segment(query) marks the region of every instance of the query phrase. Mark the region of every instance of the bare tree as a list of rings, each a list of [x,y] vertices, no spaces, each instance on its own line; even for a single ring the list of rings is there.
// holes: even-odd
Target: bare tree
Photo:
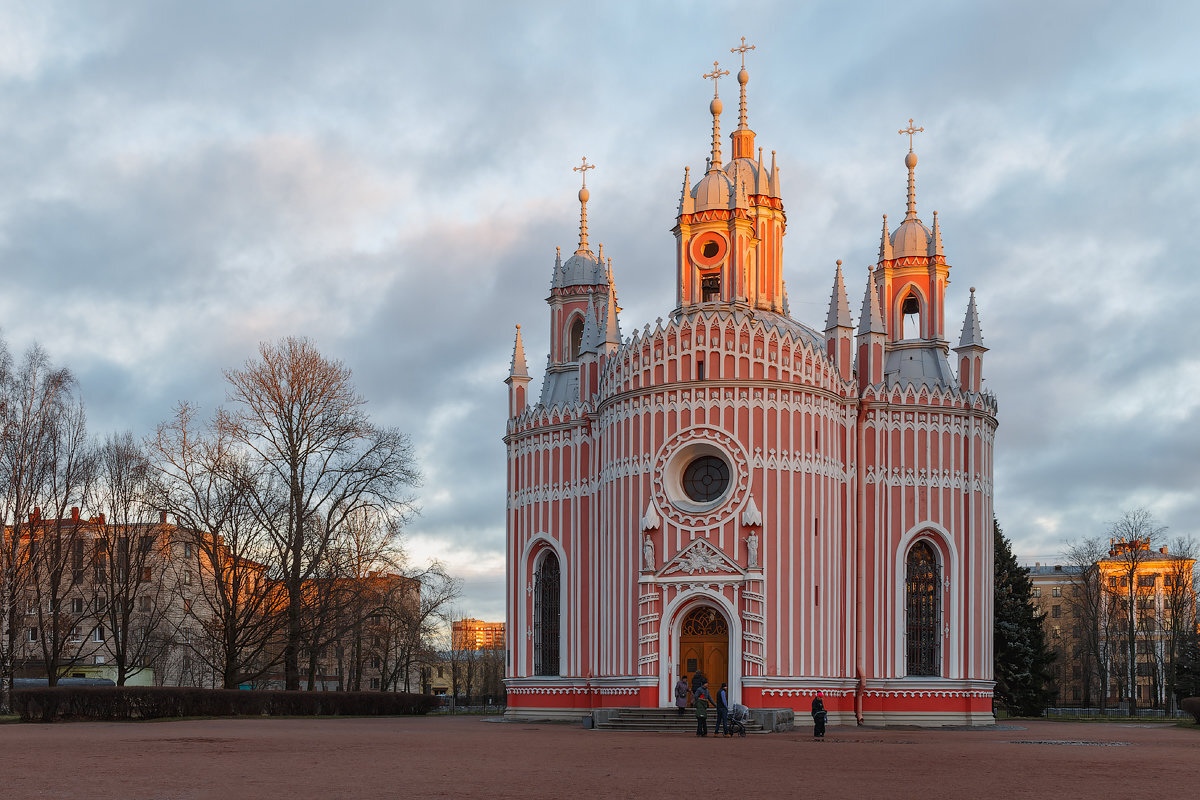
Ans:
[[[1124,653],[1124,673],[1130,715],[1136,715],[1137,708],[1138,641],[1142,639],[1138,620],[1139,602],[1139,575],[1147,562],[1155,559],[1154,547],[1167,529],[1157,523],[1152,513],[1143,507],[1126,511],[1110,525],[1109,531],[1112,543],[1107,563],[1115,566],[1108,584],[1114,600],[1119,599],[1115,605],[1123,617],[1120,631]]]
[[[1098,565],[1100,560],[1107,556],[1108,548],[1100,538],[1086,538],[1069,543],[1064,554],[1064,559],[1072,568],[1067,604],[1079,630],[1078,639],[1083,652],[1071,657],[1080,659],[1082,669],[1084,704],[1090,706],[1092,690],[1096,689],[1099,708],[1104,709],[1107,704],[1110,669],[1115,641],[1115,617],[1108,612],[1109,599],[1107,589]]]
[[[1163,644],[1162,670],[1165,678],[1166,710],[1171,711],[1177,707],[1177,694],[1180,665],[1184,659],[1189,636],[1197,629],[1196,583],[1195,562],[1200,553],[1200,547],[1192,537],[1178,537],[1168,549],[1172,556],[1169,568],[1164,576],[1162,609],[1158,627],[1162,632]]]
[[[6,713],[11,707],[12,681],[17,660],[21,653],[22,614],[30,611],[24,592],[32,573],[32,551],[28,546],[30,531],[27,522],[45,482],[49,463],[46,453],[58,411],[69,399],[75,385],[70,371],[54,367],[45,351],[36,345],[27,351],[18,369],[13,372],[7,348],[0,343],[0,485],[3,489],[3,523],[0,527],[0,713]]]
[[[275,550],[275,566],[287,601],[287,627],[283,657],[286,689],[300,688],[299,652],[302,645],[306,584],[327,561],[327,552],[350,517],[365,507],[402,515],[412,509],[405,491],[420,480],[408,438],[395,429],[376,427],[364,412],[365,400],[353,389],[350,370],[341,363],[324,358],[308,340],[289,337],[276,344],[261,343],[258,356],[248,360],[242,369],[226,371],[234,435],[250,453],[260,479],[253,484],[252,503],[259,522],[271,535]]]
[[[271,539],[257,521],[250,501],[255,477],[223,416],[206,426],[197,421],[195,409],[183,403],[170,421],[161,424],[147,443],[151,466],[151,505],[161,513],[170,515],[176,522],[173,545],[177,557],[195,576],[196,586],[174,602],[183,604],[182,617],[194,623],[201,641],[183,645],[216,676],[224,688],[237,688],[242,683],[256,681],[277,663],[275,643],[283,622],[280,594],[272,589],[266,566],[271,553]]]
[[[92,593],[89,589],[84,561],[98,526],[103,528],[104,518],[84,519],[79,508],[89,499],[95,475],[96,453],[87,433],[86,417],[82,404],[73,399],[59,404],[49,423],[50,431],[45,441],[46,470],[30,531],[29,543],[32,564],[31,587],[35,600],[37,631],[36,640],[49,684],[55,685],[64,672],[88,659],[106,636],[101,626],[84,631],[84,622],[92,617],[84,605]],[[41,518],[42,507],[49,509],[52,516]]]
[[[104,651],[115,667],[117,685],[124,685],[129,678],[146,668],[152,668],[164,654],[164,645],[175,633],[170,611],[177,575],[172,558],[170,536],[164,518],[158,516],[150,504],[150,465],[146,453],[130,432],[109,436],[99,452],[93,506],[106,509],[106,522],[95,530],[98,553],[108,554],[111,562],[107,570],[97,570],[95,592],[108,601],[97,605],[97,625],[108,634],[103,637]]]

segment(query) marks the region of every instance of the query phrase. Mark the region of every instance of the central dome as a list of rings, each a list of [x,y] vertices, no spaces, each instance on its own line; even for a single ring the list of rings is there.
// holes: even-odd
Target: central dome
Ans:
[[[893,257],[898,259],[908,256],[918,256],[925,257],[929,255],[929,250],[932,234],[916,216],[905,219],[893,233],[890,240],[893,250]]]
[[[711,170],[701,179],[692,192],[692,196],[695,200],[695,211],[700,211],[719,208],[730,208],[730,196],[732,188],[732,184],[726,174],[719,170]]]

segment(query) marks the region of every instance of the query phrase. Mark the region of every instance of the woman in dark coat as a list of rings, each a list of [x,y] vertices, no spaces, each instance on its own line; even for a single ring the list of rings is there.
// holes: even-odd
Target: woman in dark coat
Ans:
[[[683,715],[687,705],[687,700],[688,690],[686,678],[681,675],[674,687],[675,703],[679,717]]]
[[[814,739],[822,740],[825,734],[825,730],[827,714],[823,704],[823,694],[818,691],[812,702],[811,714],[814,721]]]

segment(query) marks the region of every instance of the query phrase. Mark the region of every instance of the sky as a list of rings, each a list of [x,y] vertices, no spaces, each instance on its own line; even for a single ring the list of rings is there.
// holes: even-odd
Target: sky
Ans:
[[[710,142],[711,64],[737,69],[731,49],[746,36],[750,125],[780,165],[788,224],[784,268],[793,317],[822,328],[836,259],[845,261],[853,310],[878,247],[881,214],[903,217],[907,139],[895,132],[916,120],[917,208],[927,223],[938,209],[952,282],[947,298],[947,335],[956,341],[970,286],[975,286],[987,352],[983,375],[999,402],[994,508],[1016,552],[1026,560],[1054,561],[1069,538],[1101,535],[1124,509],[1145,505],[1174,536],[1200,536],[1200,264],[1200,72],[1194,52],[1200,5],[1187,3],[1071,2],[463,2],[141,1],[70,3],[0,1],[0,330],[14,354],[37,342],[77,375],[93,432],[149,434],[183,400],[210,412],[226,401],[222,370],[240,366],[262,342],[303,335],[351,368],[373,420],[411,434],[424,478],[404,544],[416,562],[437,558],[463,580],[462,614],[503,619],[506,386],[514,323],[521,323],[536,397],[549,341],[547,296],[556,245],[571,252],[577,240],[579,175],[570,169],[588,157],[590,239],[612,257],[625,334],[668,313],[674,305],[673,227],[685,164],[702,170]],[[724,79],[723,147],[736,124],[736,81]]]

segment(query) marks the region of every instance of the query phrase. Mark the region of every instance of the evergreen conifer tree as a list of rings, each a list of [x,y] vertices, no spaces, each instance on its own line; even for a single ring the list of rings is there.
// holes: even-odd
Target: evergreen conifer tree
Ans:
[[[1056,657],[1049,649],[1039,613],[1031,601],[1032,585],[1027,568],[1020,567],[998,522],[994,520],[994,669],[996,700],[1011,713],[1026,716],[1040,716],[1052,697],[1048,687],[1051,679],[1047,669]]]

